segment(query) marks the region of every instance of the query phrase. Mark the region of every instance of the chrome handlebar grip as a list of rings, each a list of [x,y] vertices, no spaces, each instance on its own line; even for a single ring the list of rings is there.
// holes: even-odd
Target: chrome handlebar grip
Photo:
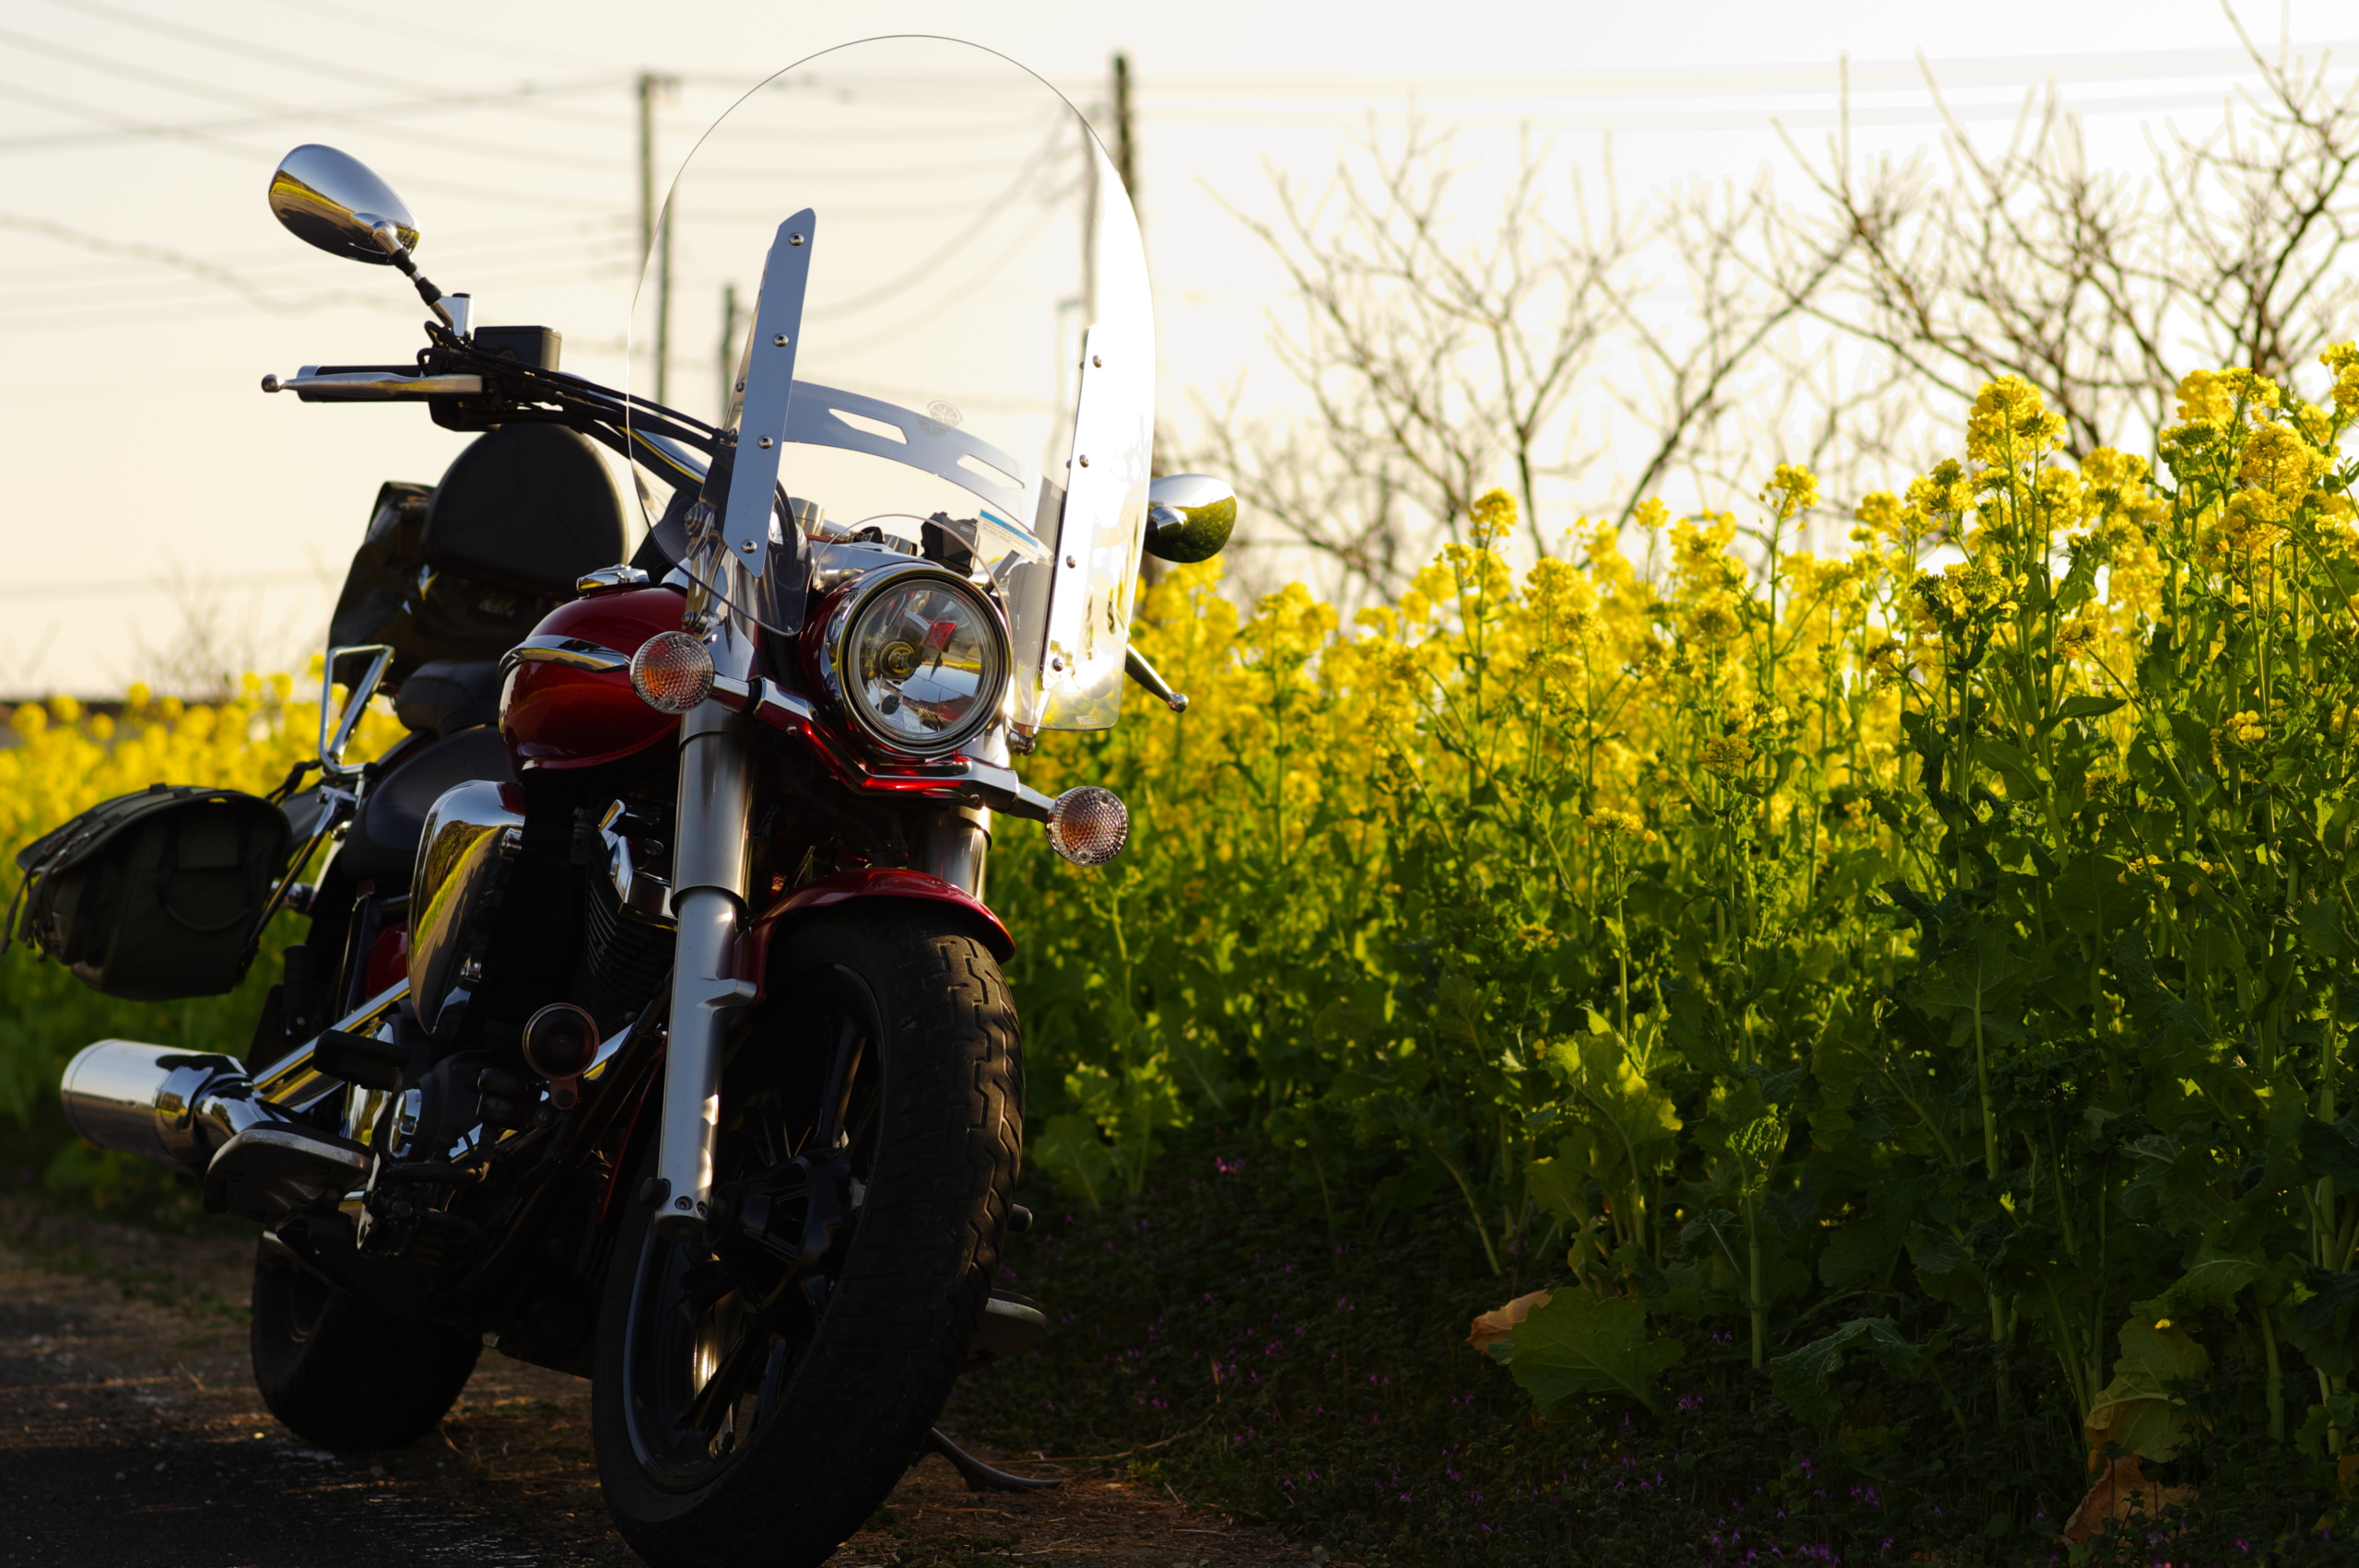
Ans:
[[[417,401],[435,396],[481,396],[485,380],[479,375],[425,376],[392,370],[365,370],[321,372],[318,367],[306,367],[292,379],[265,374],[260,385],[265,394],[292,390],[305,403]]]

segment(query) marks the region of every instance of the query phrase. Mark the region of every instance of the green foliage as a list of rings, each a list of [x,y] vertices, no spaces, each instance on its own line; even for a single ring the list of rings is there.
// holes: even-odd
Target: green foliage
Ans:
[[[2173,1388],[2201,1384],[2211,1373],[2209,1353],[2181,1328],[2133,1319],[2118,1331],[2123,1355],[2114,1363],[2112,1381],[2099,1393],[2083,1422],[2094,1450],[2110,1445],[2151,1461],[2167,1461],[2177,1457],[2189,1431],[2187,1398]]]
[[[2056,420],[2020,381],[1986,388],[1968,420],[1965,456],[1860,504],[1854,555],[1823,562],[1790,548],[1809,475],[1781,468],[1743,550],[1734,518],[1666,519],[1636,562],[1611,531],[1584,529],[1520,579],[1490,549],[1502,499],[1394,605],[1364,612],[1356,636],[1296,590],[1240,622],[1199,568],[1169,574],[1145,599],[1140,640],[1195,701],[1184,720],[1140,714],[1110,735],[1050,741],[1035,769],[1114,787],[1136,811],[1133,851],[1099,873],[1064,869],[1022,835],[1003,836],[993,893],[1024,939],[1014,970],[1054,1172],[1074,1191],[1139,1193],[1191,1127],[1241,1128],[1266,1144],[1332,1245],[1380,1234],[1401,1215],[1452,1203],[1497,1300],[1519,1268],[1611,1308],[1621,1345],[1733,1332],[1764,1398],[1774,1380],[1820,1417],[1819,1373],[1879,1318],[1989,1349],[1996,1410],[2065,1411],[2050,1439],[2174,1448],[2186,1430],[2142,1358],[2111,1353],[2123,1317],[2179,1323],[2219,1378],[2248,1365],[2257,1431],[2283,1445],[2315,1404],[2325,1450],[2341,1452],[2359,1228],[2359,1139],[2349,1047],[2359,1010],[2359,540],[2341,440],[2359,410],[2359,351],[2334,350],[2331,407],[2238,371],[2190,375],[2158,470],[2109,450],[2059,462]],[[1965,1391],[1906,1375],[1898,1396],[1954,1413]]]
[[[147,1214],[182,1208],[167,1171],[153,1162],[99,1149],[72,1139],[56,1104],[56,1088],[65,1064],[81,1047],[109,1037],[169,1043],[186,1049],[244,1057],[269,984],[280,970],[284,939],[291,934],[290,917],[280,919],[240,989],[227,996],[163,1003],[127,1002],[99,996],[55,963],[43,962],[20,943],[0,957],[0,1154],[11,1182],[36,1182],[111,1212]]]
[[[1677,1340],[1648,1338],[1645,1309],[1633,1298],[1601,1300],[1579,1289],[1560,1291],[1531,1311],[1511,1335],[1489,1347],[1491,1355],[1508,1366],[1518,1385],[1528,1393],[1543,1414],[1554,1414],[1579,1395],[1620,1394],[1660,1414],[1663,1405],[1654,1380],[1685,1352]]]
[[[1146,1188],[1092,1210],[1028,1173],[1019,1195],[1039,1218],[1007,1250],[1011,1287],[1042,1301],[1053,1327],[1035,1352],[963,1378],[941,1422],[946,1431],[1060,1461],[1076,1478],[1111,1471],[1196,1504],[1277,1523],[1341,1561],[1413,1568],[1555,1568],[1565,1563],[1711,1568],[1743,1562],[1942,1562],[1970,1568],[2064,1561],[2056,1534],[2089,1483],[2073,1408],[2026,1358],[1970,1333],[1942,1332],[1941,1303],[1895,1303],[1889,1320],[1914,1363],[1889,1368],[1864,1339],[1825,1367],[1825,1396],[1838,1413],[1825,1429],[1805,1425],[1751,1368],[1749,1345],[1731,1326],[1675,1315],[1646,1330],[1684,1352],[1651,1376],[1661,1414],[1650,1414],[1620,1390],[1567,1395],[1541,1422],[1514,1372],[1464,1342],[1469,1320],[1530,1280],[1493,1283],[1454,1191],[1329,1245],[1315,1181],[1285,1178],[1283,1154],[1260,1136],[1174,1132]],[[2230,1356],[2187,1399],[2190,1440],[2176,1460],[2147,1474],[2198,1488],[2202,1508],[2166,1554],[2173,1562],[2341,1563],[2359,1507],[2340,1504],[2322,1433],[2303,1451],[2265,1438],[2256,1363]],[[1798,1322],[1778,1352],[1824,1336]],[[2152,1563],[2132,1537],[2111,1562]]]
[[[1032,1163],[1054,1177],[1062,1190],[1077,1196],[1096,1210],[1114,1188],[1115,1157],[1099,1137],[1094,1122],[1084,1117],[1069,1113],[1050,1117],[1040,1130],[1027,1141],[1027,1148]]]
[[[1842,1366],[1842,1352],[1863,1342],[1882,1366],[1893,1372],[1915,1369],[1922,1360],[1917,1347],[1907,1341],[1891,1317],[1852,1319],[1831,1333],[1769,1363],[1775,1395],[1809,1425],[1821,1429],[1833,1427],[1841,1410],[1829,1391],[1830,1379]]]
[[[280,974],[283,946],[295,933],[296,916],[276,919],[242,984],[230,995],[158,1004],[123,1002],[97,995],[20,942],[0,956],[0,1154],[17,1182],[36,1182],[115,1210],[178,1220],[195,1211],[155,1164],[74,1144],[54,1100],[65,1064],[80,1047],[108,1036],[164,1043],[190,1050],[244,1056],[269,983]],[[24,844],[99,802],[160,781],[219,785],[262,793],[280,784],[294,763],[311,755],[317,729],[317,707],[294,699],[291,677],[246,675],[238,695],[214,706],[193,706],[133,686],[120,718],[87,712],[70,696],[18,705],[10,714],[0,753],[0,858],[7,888],[16,886],[13,857]],[[375,755],[405,732],[381,699],[361,720],[350,755],[357,759]]]

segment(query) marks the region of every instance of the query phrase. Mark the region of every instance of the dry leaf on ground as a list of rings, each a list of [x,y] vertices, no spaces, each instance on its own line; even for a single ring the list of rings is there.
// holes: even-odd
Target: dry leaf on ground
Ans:
[[[1547,1304],[1554,1294],[1549,1290],[1538,1290],[1515,1298],[1500,1307],[1480,1314],[1473,1319],[1467,1342],[1478,1350],[1486,1350],[1492,1344],[1510,1335],[1518,1325],[1536,1307]]]
[[[2158,1521],[2165,1509],[2190,1505],[2196,1491],[2190,1486],[2160,1486],[2143,1479],[2141,1458],[2135,1454],[2124,1454],[2113,1459],[2066,1522],[2060,1538],[2068,1545],[2079,1545],[2101,1531],[2108,1521],[2126,1523],[2136,1512],[2150,1521]]]

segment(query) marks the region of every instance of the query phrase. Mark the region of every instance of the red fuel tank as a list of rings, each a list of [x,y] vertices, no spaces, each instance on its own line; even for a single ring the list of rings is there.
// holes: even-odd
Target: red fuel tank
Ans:
[[[518,774],[587,769],[628,759],[675,737],[679,719],[651,708],[637,696],[628,679],[628,661],[644,642],[657,634],[680,629],[685,596],[674,588],[647,587],[594,593],[557,607],[509,657],[510,668],[501,690],[500,730]]]

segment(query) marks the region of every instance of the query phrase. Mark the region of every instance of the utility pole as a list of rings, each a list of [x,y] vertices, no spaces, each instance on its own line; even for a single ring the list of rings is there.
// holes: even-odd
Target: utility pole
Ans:
[[[1101,194],[1098,149],[1095,136],[1086,124],[1082,125],[1084,179],[1081,239],[1082,284],[1081,288],[1082,334],[1085,341],[1088,329],[1096,324],[1097,309],[1097,253]],[[1081,351],[1081,345],[1075,345],[1076,357]]]
[[[651,250],[655,251],[655,379],[652,395],[659,403],[666,400],[670,355],[670,314],[672,221],[663,221],[659,234],[656,190],[654,109],[658,99],[676,86],[675,78],[643,71],[637,79],[641,251],[643,258]]]
[[[1135,205],[1137,193],[1130,65],[1126,54],[1118,52],[1112,57],[1112,93],[1115,124],[1114,161],[1124,188]]]
[[[735,287],[732,282],[724,284],[722,292],[722,330],[718,355],[719,379],[718,425],[728,426],[734,404],[734,383],[740,346],[738,341],[740,317]]]
[[[1138,203],[1138,187],[1135,155],[1136,148],[1130,62],[1126,53],[1118,52],[1111,59],[1114,145],[1113,157],[1117,173],[1136,214]],[[1155,557],[1142,555],[1139,563],[1142,584],[1152,587],[1162,578],[1165,565]],[[1151,471],[1158,474],[1163,471],[1159,459],[1151,464]]]

